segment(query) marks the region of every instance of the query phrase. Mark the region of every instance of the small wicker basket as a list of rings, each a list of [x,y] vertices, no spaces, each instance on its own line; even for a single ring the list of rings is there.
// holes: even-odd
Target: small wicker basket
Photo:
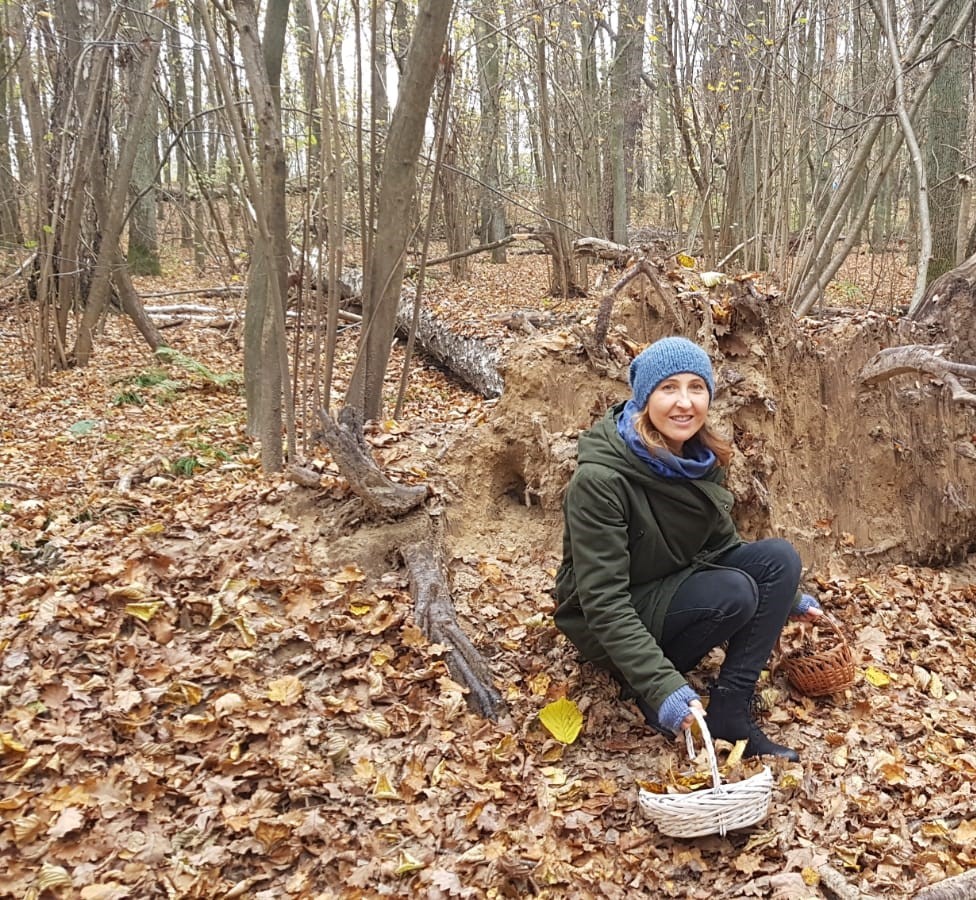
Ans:
[[[798,691],[806,696],[817,697],[837,693],[852,685],[855,677],[855,667],[850,647],[837,622],[830,616],[824,615],[818,618],[815,628],[825,626],[832,634],[831,640],[825,648],[812,651],[805,649],[795,650],[785,655],[781,662],[789,683]]]
[[[691,708],[701,732],[711,768],[712,787],[683,794],[656,794],[641,788],[639,792],[639,803],[645,815],[666,835],[685,838],[716,834],[724,836],[728,831],[748,827],[767,818],[774,779],[768,765],[761,772],[739,782],[723,785],[712,741],[703,716],[697,709]],[[694,746],[689,728],[685,733],[689,758],[695,758]]]

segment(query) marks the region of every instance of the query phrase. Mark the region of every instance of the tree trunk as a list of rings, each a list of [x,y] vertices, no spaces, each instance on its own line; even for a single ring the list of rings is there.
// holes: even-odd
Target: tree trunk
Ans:
[[[241,49],[253,102],[257,127],[259,172],[252,171],[248,160],[241,158],[249,173],[256,220],[245,332],[245,380],[247,385],[249,430],[261,440],[263,471],[278,471],[283,465],[281,442],[282,425],[287,435],[289,459],[294,459],[296,447],[294,412],[284,321],[291,247],[288,238],[285,202],[286,164],[282,131],[279,84],[289,0],[274,0],[267,5],[263,40],[258,33],[256,12],[252,0],[235,0]]]
[[[647,0],[620,0],[618,8],[617,33],[610,75],[610,97],[611,113],[608,176],[611,217],[609,237],[619,243],[627,243],[636,138],[642,121],[643,109],[640,93]]]
[[[968,131],[968,121],[961,111],[971,109],[971,70],[972,54],[966,54],[961,46],[952,52],[936,76],[929,93],[928,127],[924,139],[927,170],[932,173],[934,181],[931,189],[932,243],[927,282],[931,282],[957,265],[957,237],[965,163],[962,151]],[[972,0],[955,0],[933,33],[933,43],[938,44],[948,36],[949,25],[965,7],[972,8]]]
[[[405,224],[412,222],[417,161],[423,139],[429,103],[453,5],[439,0],[421,0],[386,147],[377,205],[376,233],[365,279],[367,293],[363,303],[364,324],[361,334],[359,355],[345,402],[361,411],[365,419],[379,418],[383,407],[383,387],[396,320],[397,303],[400,295],[409,232]]]
[[[155,75],[155,62],[158,57],[163,22],[156,16],[149,19],[147,39],[138,45],[145,50],[138,92],[133,102],[136,113],[130,125],[130,129],[121,145],[118,162],[112,175],[112,182],[105,208],[107,218],[101,225],[99,252],[85,310],[79,328],[74,347],[74,357],[78,365],[85,366],[89,362],[93,347],[94,328],[110,297],[113,262],[118,256],[121,237],[126,215],[128,191],[136,155],[140,146]]]

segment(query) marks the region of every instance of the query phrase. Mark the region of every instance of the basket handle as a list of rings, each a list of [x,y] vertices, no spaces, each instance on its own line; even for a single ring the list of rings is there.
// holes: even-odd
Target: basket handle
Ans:
[[[705,721],[705,716],[696,706],[689,706],[691,711],[699,727],[708,757],[714,789],[718,792],[722,792],[722,783],[712,739]],[[690,726],[685,732],[686,747],[690,759],[694,759],[696,755],[694,747],[694,743]]]
[[[840,639],[842,643],[846,645],[848,643],[836,619],[826,612],[816,620],[813,624],[815,628],[821,624],[826,626],[836,634]]]
[[[809,624],[813,628],[824,626],[833,631],[840,641],[845,646],[849,646],[848,641],[843,633],[837,620],[825,610],[822,615]],[[785,655],[782,646],[782,640],[783,634],[781,630],[774,648],[774,652],[771,654],[772,662],[770,666],[771,673],[774,673],[779,667]]]

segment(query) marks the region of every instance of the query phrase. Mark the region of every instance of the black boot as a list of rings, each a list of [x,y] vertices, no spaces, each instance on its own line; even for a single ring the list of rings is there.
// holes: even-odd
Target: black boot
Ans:
[[[706,724],[712,737],[733,743],[744,739],[748,741],[743,756],[748,757],[770,755],[780,757],[792,762],[799,762],[799,755],[795,750],[771,741],[763,732],[753,718],[751,709],[752,691],[738,691],[720,687],[716,687],[711,691],[707,708]]]

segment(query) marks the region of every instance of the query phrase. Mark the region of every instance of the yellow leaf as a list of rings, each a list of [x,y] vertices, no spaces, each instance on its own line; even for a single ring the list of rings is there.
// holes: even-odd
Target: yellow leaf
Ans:
[[[163,703],[169,703],[174,705],[193,706],[199,703],[202,698],[202,689],[197,685],[191,682],[177,680],[170,685],[162,699]]]
[[[386,649],[378,649],[371,654],[371,662],[374,667],[381,668],[391,661],[394,658],[393,653]]]
[[[301,698],[304,689],[302,683],[297,677],[289,675],[269,683],[267,695],[269,700],[279,703],[284,706],[294,705]]]
[[[401,851],[399,857],[398,865],[395,871],[397,875],[401,875],[424,868],[424,863],[418,860],[409,853],[405,851]]]
[[[383,799],[399,799],[398,791],[395,789],[387,776],[381,773],[377,778],[376,782],[373,789],[373,795],[378,798]]]
[[[539,714],[539,719],[547,730],[559,741],[565,744],[570,744],[574,742],[580,733],[583,722],[582,714],[575,702],[568,699],[562,698],[544,707]]]
[[[929,695],[935,699],[941,699],[944,695],[943,684],[940,677],[936,673],[932,673],[930,682],[929,683]]]
[[[726,759],[725,764],[726,768],[730,770],[739,764],[741,761],[748,742],[747,738],[736,742],[732,750]]]
[[[350,603],[349,610],[353,615],[360,616],[366,615],[371,609],[370,605],[362,603]]]
[[[801,876],[805,884],[810,887],[814,887],[820,884],[820,876],[818,872],[811,867],[804,867],[801,872]]]
[[[890,684],[892,679],[887,673],[873,666],[869,666],[865,671],[865,679],[871,684],[876,687],[884,687]]]
[[[157,601],[148,601],[127,603],[125,607],[125,612],[145,622],[149,622],[163,605],[163,601],[155,600]]]
[[[684,268],[690,269],[694,269],[697,261],[692,257],[684,253],[680,253],[675,257],[678,264]]]
[[[546,672],[539,672],[532,676],[528,681],[529,686],[532,694],[536,696],[545,696],[549,688],[551,681],[551,677]]]
[[[69,873],[65,868],[45,862],[38,873],[34,885],[41,894],[45,891],[68,887],[73,887],[73,881]]]
[[[134,531],[134,534],[138,536],[147,536],[161,534],[165,531],[165,525],[160,522],[159,522],[146,525],[139,528]]]
[[[26,747],[7,733],[0,732],[0,754],[5,754],[9,752],[14,753],[26,753]]]
[[[257,635],[253,628],[245,616],[239,615],[232,620],[240,633],[245,647],[252,647],[257,641]]]

